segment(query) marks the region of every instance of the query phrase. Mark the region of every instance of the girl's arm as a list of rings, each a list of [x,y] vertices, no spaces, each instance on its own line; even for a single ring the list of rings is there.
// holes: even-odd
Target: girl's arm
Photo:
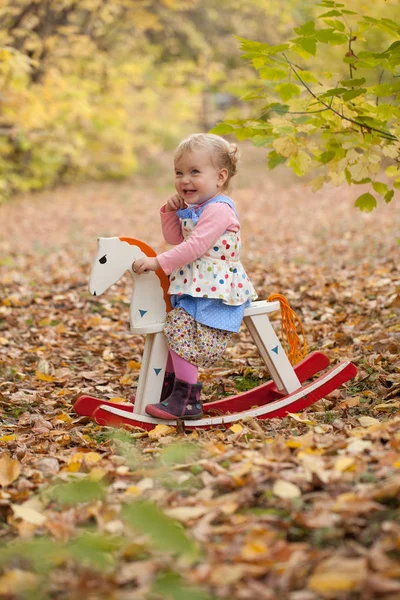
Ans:
[[[181,230],[180,220],[176,213],[179,209],[186,207],[186,205],[183,199],[177,193],[169,198],[165,205],[160,210],[161,225],[164,238],[167,243],[174,245],[181,243],[184,239]]]
[[[221,203],[213,203],[203,211],[196,226],[187,240],[182,241],[176,247],[157,256],[157,260],[164,272],[168,275],[174,270],[201,257],[224,232],[228,229],[236,232],[240,227],[234,212],[227,204]]]

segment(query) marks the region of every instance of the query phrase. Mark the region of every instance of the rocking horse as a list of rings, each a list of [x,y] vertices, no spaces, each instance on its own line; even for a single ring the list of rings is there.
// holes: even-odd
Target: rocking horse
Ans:
[[[125,237],[113,237],[98,239],[98,251],[91,273],[89,290],[94,296],[98,296],[119,280],[127,270],[132,276],[134,283],[130,309],[131,333],[145,336],[145,344],[136,395],[134,402],[119,404],[83,394],[75,401],[74,408],[79,415],[91,416],[99,425],[118,426],[130,425],[150,430],[161,422],[172,425],[176,424],[176,420],[160,421],[144,413],[147,404],[157,402],[160,396],[164,378],[168,350],[163,331],[165,317],[171,306],[167,292],[169,285],[168,278],[162,270],[145,273],[139,276],[132,271],[132,263],[140,257],[157,255],[148,245],[136,239]],[[344,361],[326,371],[316,379],[307,383],[315,375],[329,366],[329,357],[315,350],[293,367],[290,362],[269,320],[269,315],[281,309],[280,301],[260,301],[252,302],[244,312],[244,321],[270,373],[272,380],[246,392],[204,404],[205,418],[184,422],[185,429],[209,428],[217,426],[225,426],[246,418],[262,419],[280,417],[303,410],[325,396],[356,375],[357,369],[350,361]]]

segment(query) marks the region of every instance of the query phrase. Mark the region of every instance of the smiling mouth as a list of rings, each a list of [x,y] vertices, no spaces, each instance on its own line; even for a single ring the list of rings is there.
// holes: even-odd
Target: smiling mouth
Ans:
[[[192,193],[194,193],[198,190],[190,189],[185,189],[183,190],[185,194]]]

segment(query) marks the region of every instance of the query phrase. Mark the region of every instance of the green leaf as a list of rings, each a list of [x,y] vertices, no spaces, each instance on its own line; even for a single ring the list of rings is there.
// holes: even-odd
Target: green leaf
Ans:
[[[361,210],[365,212],[370,212],[375,208],[377,204],[376,200],[372,194],[368,193],[365,193],[360,196],[356,199],[355,206],[357,207]]]
[[[287,77],[287,68],[286,70],[277,68],[269,67],[264,67],[259,70],[260,77],[265,80],[276,81],[274,80],[279,80],[283,79]]]
[[[318,81],[318,79],[310,72],[303,70],[301,73],[301,77],[304,82],[309,83],[317,83]]]
[[[268,167],[271,171],[273,169],[280,164],[284,163],[287,159],[286,157],[282,156],[279,154],[274,150],[268,154]]]
[[[328,26],[341,32],[345,31],[345,25],[340,21],[336,19],[324,19],[324,21]]]
[[[342,88],[336,87],[338,88],[332,88],[328,90],[319,96],[320,98],[336,96],[341,96],[339,95],[343,94],[348,91],[346,88]]]
[[[336,10],[333,10],[318,16],[318,18],[328,17],[337,16],[341,16],[342,14],[341,12]]]
[[[233,127],[224,123],[220,123],[215,126],[215,127],[211,129],[209,133],[212,133],[218,135],[223,135],[231,133],[234,131]]]
[[[47,491],[47,492],[53,500],[62,504],[75,505],[86,502],[90,502],[96,500],[101,500],[105,494],[104,486],[98,482],[92,481],[88,479],[82,479],[84,480],[74,481],[69,483],[57,485]]]
[[[382,97],[394,95],[400,93],[400,81],[395,82],[381,84],[378,84],[370,88],[371,93],[379,97]]]
[[[300,27],[296,28],[294,28],[294,30],[298,35],[302,36],[306,36],[313,35],[315,32],[315,24],[313,20],[310,20],[304,24]]]
[[[199,454],[200,450],[199,446],[193,443],[188,442],[186,443],[174,443],[170,444],[164,448],[160,452],[160,458],[161,462],[167,465],[184,464],[189,461],[193,460],[193,458]]]
[[[252,128],[246,127],[242,127],[244,128],[239,128],[234,131],[234,133],[236,137],[239,141],[244,141],[242,140],[248,139],[259,133],[260,132],[256,131]]]
[[[275,138],[272,136],[268,136],[258,135],[251,138],[251,140],[252,144],[257,147],[264,147],[272,143],[272,142]]]
[[[252,61],[254,67],[257,69],[261,68],[265,64],[265,60],[264,58],[254,57]]]
[[[387,193],[388,191],[388,187],[385,183],[377,182],[373,182],[373,189],[382,196],[384,197]]]
[[[299,38],[295,43],[308,53],[314,56],[315,56],[316,52],[316,42],[315,38],[309,37],[305,38]]]
[[[205,592],[196,587],[186,585],[178,574],[171,572],[163,572],[158,575],[152,589],[152,592],[159,595],[164,600],[211,600],[210,596]]]
[[[351,88],[353,87],[357,87],[362,85],[365,84],[366,80],[363,76],[362,78],[354,79],[341,80],[340,83],[342,86]]]
[[[323,152],[319,157],[318,159],[321,163],[326,164],[336,157],[336,152],[332,150],[328,150],[328,151]]]
[[[392,199],[394,195],[394,190],[390,190],[385,194],[384,198],[386,203],[389,203]]]
[[[340,45],[348,42],[347,36],[341,33],[336,33],[331,29],[321,29],[315,31],[315,36],[317,40],[323,43],[329,43],[333,45]]]
[[[276,111],[278,113],[284,113],[288,112],[290,107],[288,105],[284,104],[277,103],[273,103],[269,105],[269,109],[272,111]]]
[[[299,176],[302,176],[310,170],[311,165],[312,161],[310,156],[305,152],[303,150],[299,150],[297,154],[290,157],[288,161],[288,166],[290,166],[295,174]]]
[[[296,85],[291,83],[285,83],[283,84],[279,84],[279,85],[275,87],[275,89],[279,94],[283,101],[285,101],[290,100],[293,96],[297,96],[300,95],[301,90],[300,90],[299,86]]]
[[[362,89],[354,90],[349,90],[344,93],[343,92],[342,98],[343,100],[348,101],[353,99],[361,95],[366,92],[366,89],[364,88],[360,88]]]
[[[104,570],[114,566],[114,560],[112,553],[119,549],[123,544],[122,540],[112,536],[93,531],[94,532],[86,532],[74,539],[68,544],[68,548],[71,552],[71,556],[78,560],[78,564],[87,564],[93,568]]]
[[[136,501],[123,507],[122,512],[123,519],[132,527],[138,531],[149,536],[153,544],[160,549],[166,551],[181,555],[193,560],[199,559],[199,550],[196,544],[186,536],[186,534],[181,525],[169,517],[156,505],[147,501]]]

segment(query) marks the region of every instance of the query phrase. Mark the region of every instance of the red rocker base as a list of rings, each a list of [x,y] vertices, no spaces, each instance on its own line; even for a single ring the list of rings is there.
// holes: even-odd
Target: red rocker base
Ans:
[[[186,429],[207,428],[228,425],[241,419],[254,417],[260,419],[283,417],[289,413],[295,413],[303,410],[330,393],[335,389],[355,376],[357,372],[356,368],[351,362],[345,361],[328,370],[317,379],[304,385],[290,394],[279,392],[272,380],[258,387],[235,396],[208,403],[203,407],[207,415],[198,421],[184,421]],[[147,416],[134,413],[134,407],[132,403],[120,404],[109,402],[93,397],[83,395],[77,399],[74,405],[75,410],[79,415],[91,416],[100,425],[119,427],[127,425],[148,430],[152,429],[161,422],[167,424],[174,425],[176,420],[162,421]],[[313,352],[293,368],[301,384],[329,366],[329,358],[321,352]]]

